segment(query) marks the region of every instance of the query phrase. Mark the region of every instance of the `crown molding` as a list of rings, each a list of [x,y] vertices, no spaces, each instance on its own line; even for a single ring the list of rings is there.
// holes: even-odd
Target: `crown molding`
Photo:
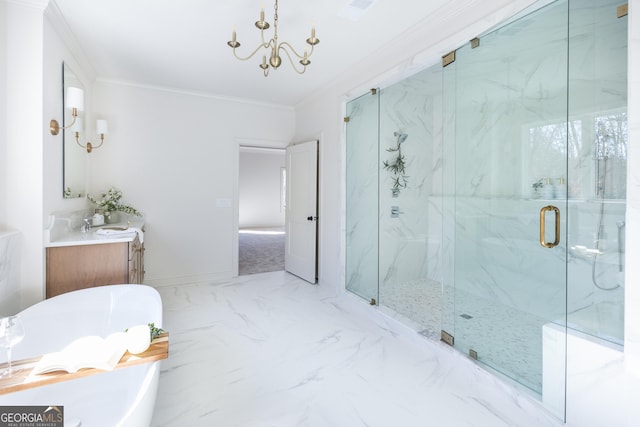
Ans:
[[[294,107],[288,105],[264,102],[245,98],[220,95],[213,93],[202,91],[187,90],[173,87],[148,84],[132,81],[112,79],[98,77],[95,83],[111,86],[117,86],[130,87],[148,90],[171,93],[196,97],[212,99],[229,102],[251,105],[273,109],[278,109],[291,112],[295,111]]]

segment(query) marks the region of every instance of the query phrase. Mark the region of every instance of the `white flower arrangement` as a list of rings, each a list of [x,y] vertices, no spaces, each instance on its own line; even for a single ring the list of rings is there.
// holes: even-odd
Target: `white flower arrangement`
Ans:
[[[112,187],[106,192],[101,194],[101,199],[97,200],[88,193],[87,196],[88,200],[98,208],[102,209],[106,215],[112,212],[122,212],[130,215],[141,216],[140,212],[131,206],[121,203],[122,191],[116,189]]]

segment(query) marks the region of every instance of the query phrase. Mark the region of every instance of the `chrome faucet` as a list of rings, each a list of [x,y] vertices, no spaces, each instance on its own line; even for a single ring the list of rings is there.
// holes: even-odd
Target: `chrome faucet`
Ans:
[[[86,233],[90,231],[91,229],[91,218],[89,218],[85,217],[81,226],[81,231],[82,233]]]

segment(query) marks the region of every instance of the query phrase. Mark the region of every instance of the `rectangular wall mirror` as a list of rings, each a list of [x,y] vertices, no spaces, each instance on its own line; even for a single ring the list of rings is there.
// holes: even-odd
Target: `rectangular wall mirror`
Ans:
[[[76,132],[78,132],[80,140],[86,136],[84,125],[84,111],[78,111],[78,116],[75,124],[71,128],[63,130],[63,198],[78,198],[85,197],[86,191],[85,185],[86,181],[86,150],[77,144],[76,139]],[[66,126],[73,122],[72,110],[66,106],[67,87],[85,88],[77,76],[69,67],[66,63],[63,63],[62,77],[63,85],[63,126]]]

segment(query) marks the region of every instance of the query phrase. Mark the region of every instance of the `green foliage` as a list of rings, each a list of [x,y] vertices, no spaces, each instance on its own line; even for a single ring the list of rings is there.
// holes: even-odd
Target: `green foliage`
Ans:
[[[101,199],[97,200],[89,194],[87,194],[87,199],[98,208],[102,209],[107,215],[107,213],[119,211],[130,215],[141,216],[140,212],[131,206],[121,203],[122,191],[116,189],[112,187],[108,191],[101,194]]]
[[[405,173],[405,166],[406,168],[405,158],[400,149],[401,142],[398,142],[396,148],[389,148],[385,151],[392,153],[397,153],[394,158],[389,161],[384,161],[383,166],[386,170],[390,171],[392,175],[391,179],[393,183],[392,189],[395,193],[407,187],[408,177]]]
[[[149,323],[148,325],[150,329],[151,339],[152,341],[160,335],[166,332],[163,329],[155,327],[154,323]]]

